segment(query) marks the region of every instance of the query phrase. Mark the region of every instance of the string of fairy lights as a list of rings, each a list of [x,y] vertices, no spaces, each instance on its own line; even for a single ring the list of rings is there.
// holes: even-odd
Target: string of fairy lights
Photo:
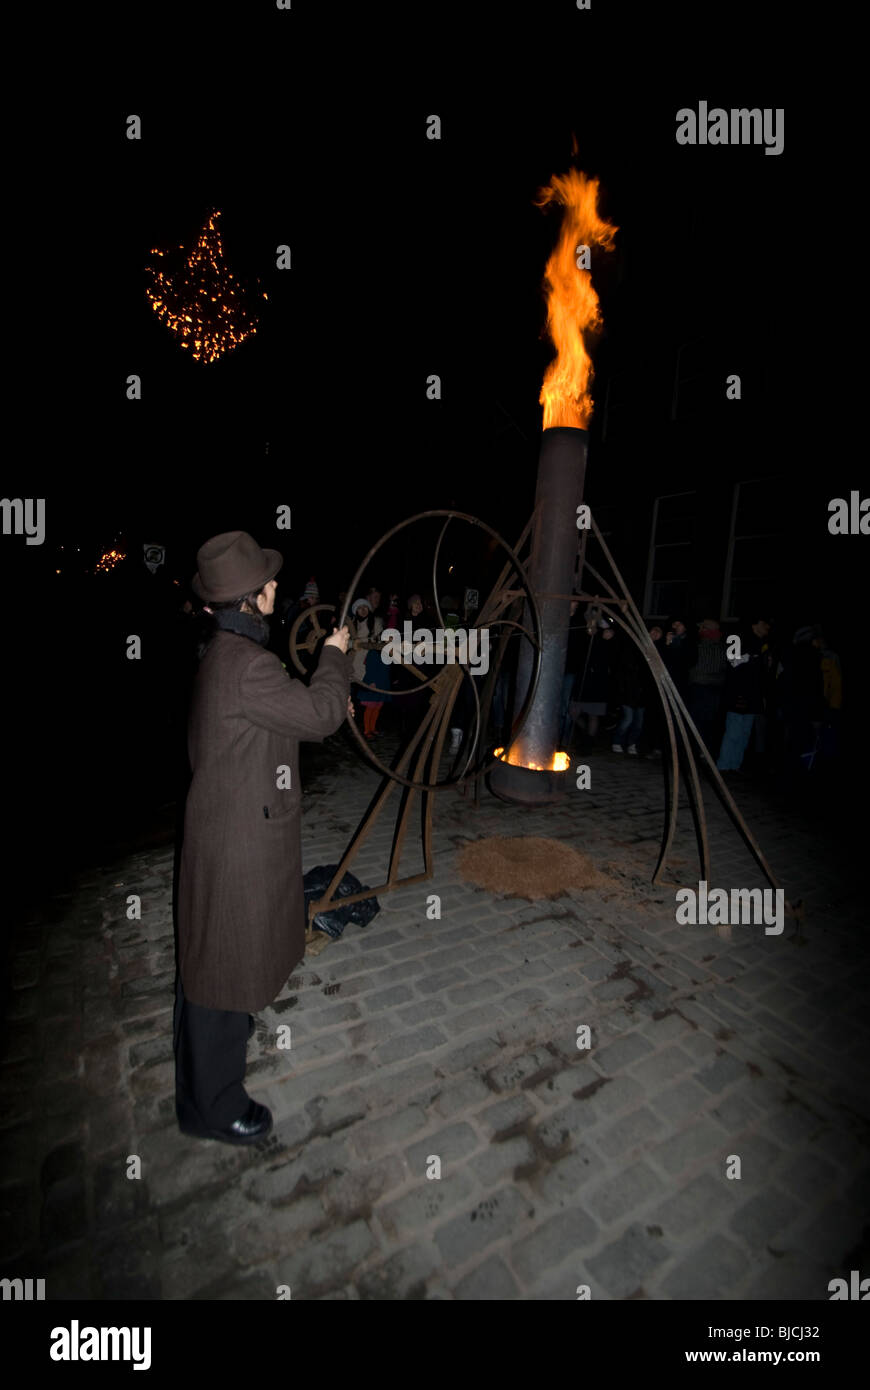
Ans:
[[[220,210],[212,210],[194,246],[182,264],[178,266],[173,252],[152,248],[151,256],[168,262],[165,267],[152,263],[145,267],[153,282],[146,292],[149,303],[161,322],[177,336],[179,346],[195,361],[211,365],[257,332],[258,315],[248,306],[248,294],[226,264],[219,226]],[[266,292],[261,292],[263,299],[268,299]]]
[[[126,558],[126,554],[120,550],[113,547],[113,548],[103,553],[96,566],[95,573],[111,571],[120,562]]]

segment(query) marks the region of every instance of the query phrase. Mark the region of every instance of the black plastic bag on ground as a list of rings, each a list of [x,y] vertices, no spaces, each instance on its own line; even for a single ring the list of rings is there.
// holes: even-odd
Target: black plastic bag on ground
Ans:
[[[374,896],[344,907],[334,907],[329,911],[316,914],[311,924],[314,929],[321,931],[334,940],[340,938],[347,924],[351,922],[361,927],[366,927],[380,910],[380,905]],[[339,866],[338,863],[324,866],[315,866],[304,875],[303,882],[306,911],[310,902],[322,898],[326,893]],[[353,875],[346,871],[336,891],[337,898],[350,896],[367,888]]]

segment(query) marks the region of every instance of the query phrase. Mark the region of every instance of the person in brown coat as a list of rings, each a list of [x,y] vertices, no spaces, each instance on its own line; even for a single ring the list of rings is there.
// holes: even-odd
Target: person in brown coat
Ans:
[[[246,1042],[254,1028],[251,1015],[271,1003],[305,953],[305,914],[301,854],[301,792],[298,767],[299,741],[320,741],[337,730],[351,709],[347,627],[327,638],[310,686],[289,677],[277,655],[265,649],[282,555],[262,548],[243,530],[213,536],[199,551],[193,589],[205,602],[216,629],[202,656],[191,699],[187,739],[192,776],[186,807],[178,892],[178,975],[175,1022],[177,1120],[184,1133],[236,1144],[256,1142],[271,1130],[272,1114],[245,1092]]]

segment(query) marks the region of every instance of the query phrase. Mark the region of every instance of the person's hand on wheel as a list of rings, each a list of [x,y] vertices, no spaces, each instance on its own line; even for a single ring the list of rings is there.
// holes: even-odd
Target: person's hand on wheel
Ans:
[[[330,646],[338,647],[342,653],[346,653],[350,639],[350,635],[348,627],[346,625],[325,639],[323,647]]]
[[[347,705],[347,712],[349,717],[353,718],[355,713],[354,706],[351,698],[349,695]]]

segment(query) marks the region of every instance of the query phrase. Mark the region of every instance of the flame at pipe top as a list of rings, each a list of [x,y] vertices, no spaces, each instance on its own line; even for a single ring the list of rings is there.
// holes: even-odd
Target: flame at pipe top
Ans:
[[[494,749],[494,756],[509,765],[536,771],[554,771],[559,772],[568,770],[570,766],[570,761],[567,753],[560,751],[554,754],[549,766],[545,768],[541,765],[536,763],[523,763],[516,748],[512,748],[507,758],[503,757],[504,749],[501,747]]]
[[[543,429],[562,426],[586,429],[594,406],[590,392],[593,375],[591,360],[584,341],[584,332],[599,328],[602,322],[598,297],[592,283],[590,270],[581,263],[588,259],[581,248],[596,245],[610,251],[618,228],[599,217],[597,205],[599,181],[571,168],[566,175],[554,175],[548,186],[539,192],[536,203],[539,208],[558,201],[565,208],[557,244],[548,260],[545,273],[548,307],[547,328],[557,354],[545,372],[539,401],[544,407]]]

